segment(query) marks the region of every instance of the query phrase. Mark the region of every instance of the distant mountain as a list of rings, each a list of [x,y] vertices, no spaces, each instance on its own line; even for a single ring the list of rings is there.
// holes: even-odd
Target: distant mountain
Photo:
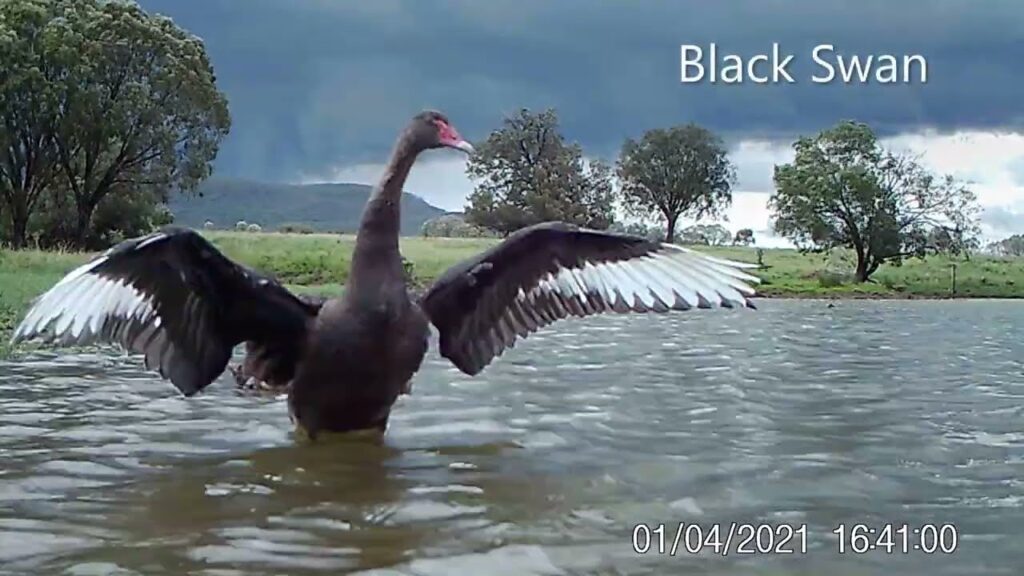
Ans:
[[[201,196],[185,197],[177,194],[170,203],[176,224],[198,228],[210,220],[218,229],[231,228],[240,220],[258,224],[265,230],[274,230],[285,224],[303,225],[317,231],[332,232],[354,232],[357,228],[362,211],[371,191],[371,186],[350,183],[297,185],[257,182],[225,178],[210,178],[199,187]],[[401,231],[403,235],[417,235],[424,222],[447,212],[410,193],[404,193],[401,202]]]

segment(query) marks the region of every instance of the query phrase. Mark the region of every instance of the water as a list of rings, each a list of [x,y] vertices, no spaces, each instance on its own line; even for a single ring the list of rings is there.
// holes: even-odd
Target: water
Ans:
[[[523,342],[477,378],[464,377],[432,351],[411,395],[400,400],[385,439],[349,438],[308,445],[292,437],[284,399],[238,394],[224,378],[199,398],[178,398],[172,386],[140,370],[140,361],[108,353],[40,354],[0,364],[0,572],[15,574],[115,575],[198,574],[213,576],[279,574],[467,575],[644,574],[1021,574],[1024,569],[1024,371],[1024,304],[1008,302],[841,302],[831,310],[822,302],[762,301],[758,311],[720,311],[637,317],[613,316],[563,322]],[[806,526],[806,554],[797,536],[785,546],[795,554],[742,554],[686,551],[685,540],[672,557],[653,548],[641,556],[632,549],[633,526],[666,524],[668,548],[679,522],[695,523],[705,535],[716,524],[741,523]],[[877,550],[839,555],[833,529],[842,524],[954,524],[959,537],[953,554]]]

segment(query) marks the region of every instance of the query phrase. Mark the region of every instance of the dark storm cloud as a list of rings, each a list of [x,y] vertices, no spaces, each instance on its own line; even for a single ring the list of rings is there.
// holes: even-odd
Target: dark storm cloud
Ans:
[[[519,108],[557,107],[566,133],[596,155],[614,155],[625,136],[637,136],[645,129],[689,121],[705,124],[731,141],[744,137],[786,138],[820,129],[844,117],[868,121],[884,135],[916,129],[998,128],[1016,130],[1023,124],[1024,81],[1018,71],[1024,44],[1024,5],[1015,0],[846,1],[604,2],[585,0],[407,0],[141,0],[145,8],[168,15],[205,40],[223,88],[230,100],[234,126],[217,162],[220,172],[283,180],[324,172],[333,165],[382,160],[398,128],[414,112],[429,105],[446,111],[465,135],[477,139],[499,124],[502,116]],[[770,50],[773,41],[797,56],[791,69],[797,85],[685,85],[679,83],[679,45],[713,42],[722,50],[748,56]],[[845,54],[918,53],[928,58],[929,83],[911,86],[812,85],[811,47],[828,42]]]

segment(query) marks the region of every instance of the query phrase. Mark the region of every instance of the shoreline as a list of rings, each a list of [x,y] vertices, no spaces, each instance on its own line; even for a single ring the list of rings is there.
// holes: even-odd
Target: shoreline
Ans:
[[[840,302],[849,302],[870,300],[895,302],[912,300],[921,301],[1002,301],[1007,302],[1024,301],[1024,295],[997,295],[991,296],[964,294],[950,295],[921,294],[893,292],[877,293],[850,291],[838,291],[831,293],[794,292],[779,292],[758,293],[750,298],[756,304],[765,300],[796,300],[817,301],[831,305]],[[9,340],[16,325],[27,311],[32,297],[25,298],[21,304],[12,306],[10,302],[5,303],[2,292],[0,292],[0,360],[8,359],[13,351]],[[285,287],[297,293],[321,293],[343,289],[344,284],[321,284],[299,285],[292,284]]]
[[[758,294],[751,298],[758,300],[824,300],[828,301],[849,300],[887,300],[894,301],[917,300],[951,301],[964,300],[1004,300],[1011,301],[1024,300],[1024,295],[1007,295],[991,296],[964,294],[950,295],[936,295],[905,293],[883,293],[843,292],[822,294],[797,292],[774,293]]]
[[[687,246],[706,255],[758,265],[751,272],[762,280],[751,300],[817,300],[831,302],[846,300],[1024,300],[1024,259],[975,254],[970,260],[942,255],[904,261],[901,266],[887,265],[878,270],[870,283],[851,284],[845,272],[853,255],[838,249],[829,256],[790,249],[731,246]],[[354,235],[216,231],[203,231],[202,235],[230,259],[268,274],[295,292],[331,295],[340,292],[348,279]],[[96,253],[10,249],[0,246],[0,356],[13,329],[36,297],[53,286],[65,273],[94,257]],[[408,236],[400,238],[400,247],[416,290],[421,290],[453,265],[493,247],[499,240],[492,238],[443,238]]]

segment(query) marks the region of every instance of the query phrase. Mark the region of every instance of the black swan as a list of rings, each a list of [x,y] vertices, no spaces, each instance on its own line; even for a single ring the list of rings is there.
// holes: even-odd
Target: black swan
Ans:
[[[482,254],[452,266],[417,299],[409,295],[399,250],[399,203],[404,182],[419,152],[444,147],[474,152],[440,112],[428,111],[416,115],[399,137],[383,176],[364,209],[352,259],[350,277],[341,297],[329,299],[298,297],[272,279],[233,262],[195,231],[175,227],[123,242],[71,272],[37,299],[13,335],[14,342],[37,338],[65,345],[110,341],[145,356],[145,362],[190,397],[223,373],[235,346],[245,342],[248,354],[241,373],[275,385],[291,384],[287,403],[296,426],[313,439],[319,431],[384,430],[397,396],[407,392],[428,348],[429,322],[438,329],[440,354],[466,374],[475,375],[518,339],[561,318],[609,312],[660,312],[698,308],[749,306],[758,279],[739,270],[756,266],[714,258],[674,245],[626,235],[589,230],[558,222],[542,223],[519,230]]]

